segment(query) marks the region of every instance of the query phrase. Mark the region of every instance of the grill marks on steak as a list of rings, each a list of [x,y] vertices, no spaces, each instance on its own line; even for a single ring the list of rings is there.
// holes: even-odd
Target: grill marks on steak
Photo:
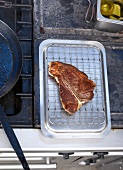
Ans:
[[[59,85],[60,93],[60,97],[63,108],[70,114],[72,114],[76,112],[83,104],[91,100],[94,96],[93,90],[96,85],[93,81],[88,79],[88,76],[84,73],[80,71],[75,67],[69,64],[63,63],[57,61],[55,62],[50,62],[49,67],[49,74],[54,77]]]

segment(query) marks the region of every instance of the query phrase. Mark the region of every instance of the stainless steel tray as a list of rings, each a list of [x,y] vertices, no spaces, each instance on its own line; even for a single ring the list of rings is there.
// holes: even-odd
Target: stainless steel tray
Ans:
[[[104,31],[110,32],[114,33],[119,32],[123,30],[123,21],[110,19],[105,17],[102,15],[100,10],[101,8],[101,0],[97,0],[97,5],[96,18],[94,24],[95,22],[95,26],[94,27],[99,30]]]
[[[103,137],[109,133],[111,128],[110,111],[109,100],[108,83],[107,76],[106,57],[105,50],[102,44],[98,42],[94,41],[62,40],[51,39],[43,41],[40,45],[39,50],[39,67],[40,73],[39,71],[40,81],[40,107],[41,129],[45,136],[54,137],[62,137],[66,138],[75,137],[84,138]],[[94,98],[89,102],[83,105],[80,110],[73,115],[69,115],[62,107],[59,95],[59,90],[58,85],[55,80],[55,79],[51,77],[48,73],[48,64],[52,61],[59,61],[71,64],[76,67],[81,71],[85,72],[91,80],[92,80],[96,83],[96,87],[94,91]]]

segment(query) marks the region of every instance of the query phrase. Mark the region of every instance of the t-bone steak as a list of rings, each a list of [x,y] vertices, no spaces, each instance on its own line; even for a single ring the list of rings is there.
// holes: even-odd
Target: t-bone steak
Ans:
[[[49,65],[49,74],[54,77],[57,82],[59,85],[60,93],[60,97],[63,108],[70,114],[72,114],[76,112],[83,104],[91,100],[94,96],[94,95],[93,91],[96,85],[93,81],[88,79],[88,77],[85,73],[80,71],[75,67],[69,64],[64,63],[56,61],[54,62],[50,62]]]

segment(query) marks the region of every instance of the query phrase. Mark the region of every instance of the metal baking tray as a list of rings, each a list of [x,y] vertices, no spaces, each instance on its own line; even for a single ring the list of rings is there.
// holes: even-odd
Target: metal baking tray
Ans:
[[[72,137],[81,138],[97,138],[103,137],[109,133],[111,128],[110,111],[109,99],[108,84],[107,76],[106,55],[105,50],[102,44],[98,42],[94,41],[65,40],[48,39],[42,42],[39,47],[39,66],[40,88],[40,110],[41,130],[43,134],[49,137],[60,138],[74,138]],[[73,115],[69,115],[62,107],[59,94],[59,89],[58,85],[53,77],[48,74],[48,64],[52,61],[59,61],[71,64],[88,75],[89,79],[93,80],[96,84],[96,87],[94,91],[94,98],[89,102],[85,104]]]

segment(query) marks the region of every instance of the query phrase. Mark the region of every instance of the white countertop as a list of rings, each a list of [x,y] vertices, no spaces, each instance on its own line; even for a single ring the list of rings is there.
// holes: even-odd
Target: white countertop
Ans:
[[[94,138],[95,139],[87,139],[83,138],[79,139],[75,138],[70,139],[50,138],[46,137],[42,134],[40,129],[14,129],[14,131],[23,149],[23,150],[28,151],[51,151],[49,152],[54,151],[78,151],[105,151],[123,151],[123,130],[121,129],[112,129],[111,131],[106,137],[98,139]],[[0,129],[0,151],[10,151],[13,149],[12,148],[9,142],[3,129]]]

